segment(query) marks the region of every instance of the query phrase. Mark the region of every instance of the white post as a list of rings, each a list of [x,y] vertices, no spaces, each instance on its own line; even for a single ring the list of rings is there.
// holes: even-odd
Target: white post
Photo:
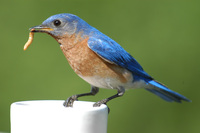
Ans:
[[[90,102],[76,101],[74,103],[73,108],[69,107],[64,107],[63,104],[64,101],[58,100],[40,100],[36,101],[28,101],[16,102],[11,105],[11,133],[107,133],[107,125],[108,109],[106,105],[102,105],[99,107],[93,107],[94,102]]]

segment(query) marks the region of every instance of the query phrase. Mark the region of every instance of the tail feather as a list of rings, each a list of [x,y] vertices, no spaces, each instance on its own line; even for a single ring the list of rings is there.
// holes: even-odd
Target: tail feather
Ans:
[[[181,100],[188,101],[186,102],[190,102],[192,101],[182,95],[169,89],[165,86],[158,82],[154,80],[150,80],[152,81],[147,82],[152,86],[154,87],[148,88],[145,89],[157,95],[163,99],[169,102],[173,102],[173,101],[181,103]]]

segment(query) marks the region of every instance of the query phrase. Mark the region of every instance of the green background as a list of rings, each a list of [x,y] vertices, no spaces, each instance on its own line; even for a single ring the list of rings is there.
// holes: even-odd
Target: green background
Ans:
[[[35,34],[34,42],[27,51],[23,51],[23,46],[28,38],[29,28],[33,26],[38,25],[47,18],[52,15],[60,13],[71,13],[77,15],[96,28],[113,39],[125,48],[143,67],[152,77],[165,84],[171,89],[180,93],[191,99],[193,103],[169,103],[142,89],[130,90],[121,98],[116,99],[108,103],[111,110],[108,121],[108,133],[187,133],[200,133],[200,105],[199,95],[200,91],[199,87],[200,67],[200,45],[200,2],[197,0],[186,1],[180,0],[158,1],[154,0],[123,0],[119,1],[93,0],[63,0],[59,1],[43,0],[9,0],[0,0],[0,58],[1,62],[0,67],[0,131],[10,132],[10,122],[9,118],[10,108],[10,104],[17,101],[32,100],[55,99],[65,99],[71,95],[90,91],[90,85],[81,79],[73,72],[55,40],[46,34]],[[112,90],[100,89],[100,93],[94,97],[88,97],[82,98],[79,100],[96,101],[112,95],[117,92]]]

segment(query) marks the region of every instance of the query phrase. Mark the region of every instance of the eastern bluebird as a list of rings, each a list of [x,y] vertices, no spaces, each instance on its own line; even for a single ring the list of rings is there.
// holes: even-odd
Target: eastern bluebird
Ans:
[[[167,88],[167,87],[153,79],[149,74],[145,72],[139,63],[127,52],[116,42],[95,28],[91,26],[83,20],[77,16],[72,14],[62,13],[64,14],[60,14],[54,15],[45,20],[41,25],[32,27],[30,32],[43,32],[48,34],[55,38],[60,45],[60,47],[65,56],[75,73],[91,85],[91,92],[87,93],[74,95],[70,97],[65,101],[64,106],[68,107],[72,107],[75,100],[82,96],[94,95],[98,93],[99,89],[100,88],[115,89],[119,92],[117,94],[105,99],[99,101],[94,104],[94,107],[99,106],[102,104],[105,104],[112,99],[122,96],[125,92],[125,89],[136,88],[144,88],[149,91],[157,95],[163,99],[169,102],[175,101],[180,103],[182,99],[183,100],[189,102],[191,101],[183,96]]]

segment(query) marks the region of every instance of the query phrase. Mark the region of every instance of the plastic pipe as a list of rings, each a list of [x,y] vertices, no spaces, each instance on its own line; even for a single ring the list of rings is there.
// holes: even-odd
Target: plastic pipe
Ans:
[[[11,133],[107,133],[107,127],[108,109],[106,105],[102,105],[99,107],[93,107],[94,102],[75,101],[73,107],[64,107],[63,104],[64,101],[60,100],[39,100],[37,101],[26,101],[16,102],[11,104]]]

